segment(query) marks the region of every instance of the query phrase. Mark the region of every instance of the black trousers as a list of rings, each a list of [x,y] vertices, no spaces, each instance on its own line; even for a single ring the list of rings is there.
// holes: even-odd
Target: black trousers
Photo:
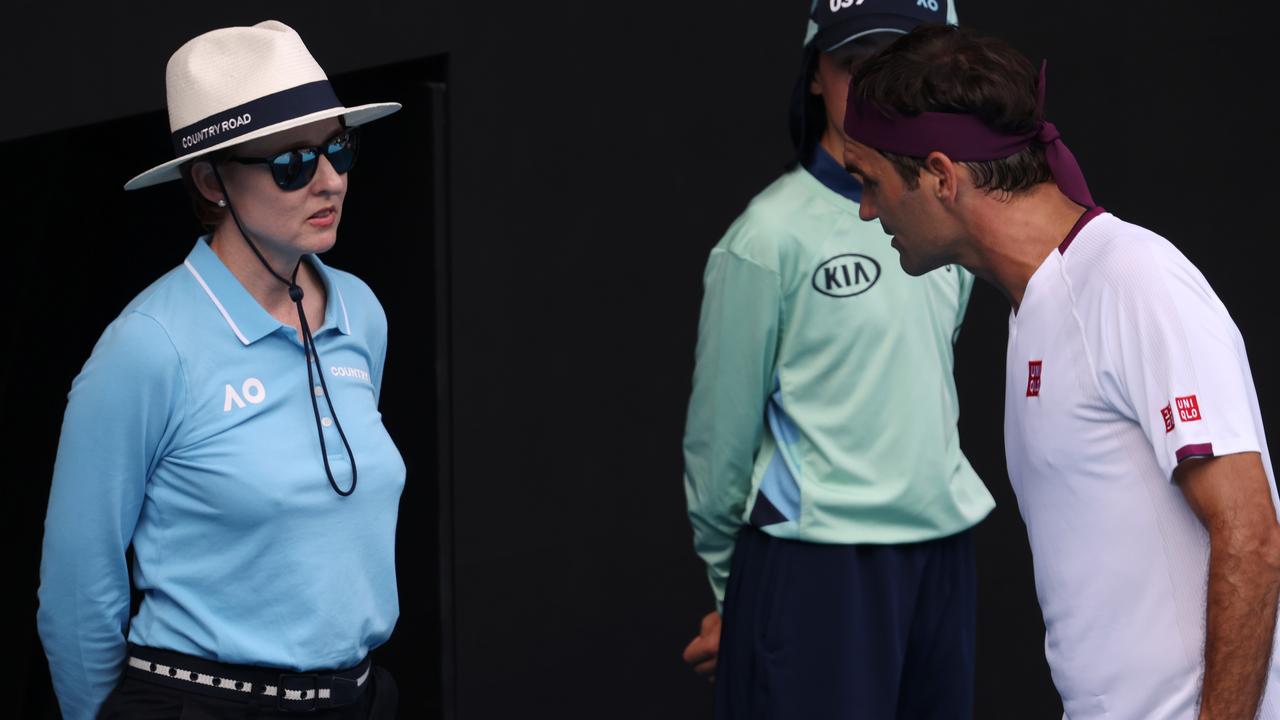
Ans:
[[[976,622],[976,570],[971,531],[928,542],[896,545],[822,545],[774,538],[752,527],[743,528],[737,541],[724,606],[715,689],[717,720],[967,720],[972,717]]]
[[[299,720],[393,720],[398,717],[398,687],[389,672],[374,665],[360,699],[347,706],[317,710],[304,713],[273,710],[243,701],[228,700],[176,689],[125,674],[100,709],[97,720]]]

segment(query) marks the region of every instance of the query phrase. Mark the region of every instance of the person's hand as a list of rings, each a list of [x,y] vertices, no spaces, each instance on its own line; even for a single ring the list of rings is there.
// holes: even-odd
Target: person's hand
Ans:
[[[700,632],[685,648],[682,655],[684,661],[693,666],[694,672],[707,678],[709,682],[714,682],[716,665],[718,655],[721,626],[721,617],[718,611],[712,611],[702,618]]]

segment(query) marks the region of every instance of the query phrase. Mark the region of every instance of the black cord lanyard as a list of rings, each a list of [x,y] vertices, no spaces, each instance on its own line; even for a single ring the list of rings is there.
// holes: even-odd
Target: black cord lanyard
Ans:
[[[357,483],[357,469],[354,455],[340,423],[324,378],[322,366],[302,303],[304,291],[296,282],[302,259],[295,266],[290,280],[276,273],[260,252],[245,229],[232,204],[229,195],[215,165],[213,165],[213,172],[223,192],[227,208],[240,232],[258,259],[271,275],[287,286],[290,298],[296,305],[303,338],[304,352],[308,376],[308,387],[322,453],[322,458],[329,484],[338,495],[345,497],[353,494]],[[350,488],[344,491],[337,485],[329,463],[326,444],[315,392],[315,379],[312,368],[313,362],[320,382],[320,388],[326,401],[331,416],[351,463],[352,481]]]

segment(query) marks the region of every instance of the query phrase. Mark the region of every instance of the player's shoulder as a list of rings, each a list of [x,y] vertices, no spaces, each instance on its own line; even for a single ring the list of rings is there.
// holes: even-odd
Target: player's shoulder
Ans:
[[[1103,214],[1089,223],[1063,253],[1063,260],[1078,305],[1095,299],[1116,310],[1123,307],[1142,308],[1158,313],[1200,304],[1219,305],[1215,294],[1199,269],[1169,240],[1156,232],[1109,214]]]
[[[1089,220],[1070,243],[1061,249],[1067,263],[1106,266],[1126,262],[1154,253],[1162,253],[1173,247],[1165,238],[1146,228],[1126,221],[1108,212],[1104,212]]]
[[[1063,262],[1077,287],[1095,286],[1099,289],[1125,287],[1139,287],[1149,283],[1161,282],[1171,276],[1200,276],[1198,270],[1169,240],[1154,231],[1123,220],[1109,213],[1104,213],[1088,223],[1068,247],[1062,250]]]

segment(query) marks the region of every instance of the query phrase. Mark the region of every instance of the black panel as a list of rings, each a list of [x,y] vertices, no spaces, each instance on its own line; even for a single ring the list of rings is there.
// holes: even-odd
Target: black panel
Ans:
[[[384,653],[406,687],[443,687],[425,706],[469,720],[530,715],[563,718],[710,718],[711,688],[682,665],[678,654],[713,603],[683,509],[680,442],[692,366],[701,274],[708,250],[751,196],[776,176],[790,155],[785,117],[808,3],[484,3],[447,1],[347,7],[325,2],[279,18],[297,27],[322,63],[333,71],[449,52],[448,103],[448,195],[438,162],[399,173],[378,167],[385,157],[443,156],[442,116],[400,132],[369,132],[335,263],[369,278],[393,317],[386,383],[422,406],[387,409],[387,423],[411,463],[399,548],[405,619]],[[1034,58],[1049,57],[1048,112],[1080,162],[1096,199],[1110,210],[1168,236],[1203,270],[1239,323],[1250,351],[1264,418],[1280,404],[1280,386],[1268,371],[1275,313],[1267,252],[1274,237],[1266,157],[1277,120],[1268,111],[1274,7],[1256,3],[961,2],[963,23],[1007,38]],[[0,514],[9,543],[13,629],[20,718],[46,716],[47,678],[32,623],[41,519],[65,391],[99,332],[135,292],[182,258],[196,229],[175,186],[124,194],[123,181],[169,151],[167,124],[159,113],[1,145],[0,210],[7,254],[0,272],[6,302],[0,405],[9,496]],[[17,3],[0,64],[7,93],[0,138],[92,122],[164,103],[160,69],[168,53],[199,30],[262,19],[259,4],[230,0],[215,6],[159,4],[143,13],[90,4],[70,14],[57,4]],[[956,353],[963,447],[1000,504],[975,533],[980,573],[977,718],[1056,718],[1061,711],[1043,657],[1043,635],[1024,530],[1005,474],[1001,415],[1007,303],[980,282]],[[423,78],[393,71],[338,90],[348,103],[396,96]],[[431,389],[408,387],[428,364],[443,374]],[[424,223],[449,236],[449,246],[427,245]],[[441,602],[420,582],[434,571],[441,575]],[[374,203],[393,203],[383,232]],[[371,239],[351,242],[364,218]],[[437,178],[415,192],[418,172]]]

